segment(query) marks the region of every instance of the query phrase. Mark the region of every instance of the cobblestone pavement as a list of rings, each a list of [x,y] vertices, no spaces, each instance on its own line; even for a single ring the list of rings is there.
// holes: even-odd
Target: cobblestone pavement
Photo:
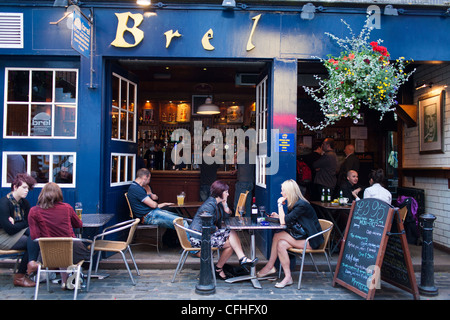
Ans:
[[[362,301],[361,297],[338,285],[333,287],[328,273],[304,272],[301,291],[297,289],[298,272],[294,272],[294,285],[281,289],[274,288],[274,282],[268,281],[261,281],[262,289],[255,289],[249,281],[230,284],[220,280],[216,281],[215,294],[207,295],[196,294],[196,287],[198,283],[199,270],[185,268],[177,277],[174,283],[171,283],[173,270],[163,269],[147,269],[141,270],[141,276],[135,276],[136,286],[132,285],[126,270],[105,270],[110,276],[103,279],[92,279],[90,291],[86,292],[82,287],[78,294],[78,300],[186,300],[195,301],[218,300],[246,301],[273,300],[286,301],[309,300],[347,300]],[[0,300],[32,300],[34,296],[34,288],[28,288],[14,287],[12,281],[12,271],[8,269],[0,269]],[[376,291],[374,300],[413,300],[412,294],[382,281],[381,289]],[[421,296],[420,300],[450,300],[450,273],[438,272],[434,274],[435,285],[439,290],[439,295],[432,297]],[[48,293],[45,282],[40,284],[39,295],[39,300],[72,300],[74,291],[62,291],[57,284],[51,284],[51,291]],[[416,273],[417,282],[420,286],[420,273]]]

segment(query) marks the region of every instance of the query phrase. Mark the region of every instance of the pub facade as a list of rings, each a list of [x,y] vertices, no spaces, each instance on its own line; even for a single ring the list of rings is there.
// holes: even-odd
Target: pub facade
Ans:
[[[114,222],[128,218],[128,210],[124,195],[134,177],[141,159],[152,169],[152,186],[162,201],[175,202],[177,193],[185,191],[187,201],[198,201],[199,179],[198,164],[202,157],[202,147],[220,146],[223,161],[217,177],[228,182],[233,194],[236,178],[230,158],[238,145],[238,132],[248,136],[255,161],[255,184],[253,192],[258,205],[274,212],[282,181],[296,178],[296,161],[303,148],[311,148],[313,141],[329,136],[334,137],[341,155],[346,143],[358,143],[360,156],[367,168],[382,168],[386,170],[394,195],[397,185],[425,190],[425,211],[436,215],[435,243],[450,248],[450,217],[446,209],[450,202],[450,133],[447,86],[450,78],[450,15],[448,5],[439,2],[426,6],[397,1],[385,5],[369,1],[348,3],[252,1],[235,6],[207,1],[201,3],[161,2],[143,7],[132,1],[3,1],[0,5],[0,92],[3,111],[0,116],[2,126],[1,153],[1,195],[8,193],[13,172],[25,171],[34,176],[39,184],[27,198],[33,206],[44,183],[51,181],[60,184],[67,203],[82,202],[84,213],[115,213]],[[369,112],[356,131],[353,122],[342,122],[327,130],[309,132],[295,119],[306,114],[314,121],[319,111],[304,92],[303,85],[315,86],[314,74],[324,74],[319,58],[339,54],[339,48],[326,33],[330,32],[342,38],[349,34],[341,19],[358,31],[367,23],[373,24],[372,39],[383,39],[392,60],[402,56],[415,61],[410,66],[417,69],[399,93],[397,111],[382,122]],[[423,131],[427,116],[422,110],[429,100],[438,106],[435,116],[440,126],[430,148]],[[161,168],[151,167],[146,151],[154,146],[156,140],[164,142],[164,162]],[[190,144],[183,169],[173,157],[182,142],[173,132],[183,132],[183,147]],[[208,97],[221,110],[219,115],[203,116],[196,112]],[[265,236],[260,236],[261,247],[267,247]],[[212,138],[204,133],[216,128]]]

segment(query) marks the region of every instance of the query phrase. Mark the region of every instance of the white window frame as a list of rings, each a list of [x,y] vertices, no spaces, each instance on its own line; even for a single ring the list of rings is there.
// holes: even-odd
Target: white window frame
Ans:
[[[113,137],[111,133],[111,140],[117,141],[132,142],[136,142],[136,127],[137,121],[136,117],[137,113],[136,108],[137,110],[137,84],[115,73],[112,73],[113,77],[113,81],[119,80],[119,96],[118,107],[114,106],[111,101],[111,126],[112,124],[112,120],[113,110],[117,111],[118,117],[120,119],[122,113],[125,113],[126,119],[125,123],[127,127],[125,131],[126,135],[125,139],[120,139],[121,126],[121,122],[122,121],[118,120],[118,137]],[[121,84],[122,81],[125,81],[127,84],[127,108],[129,107],[130,99],[130,94],[134,94],[134,101],[135,105],[134,106],[133,111],[126,110],[122,109],[120,104],[123,99],[122,95]],[[128,137],[129,129],[128,127],[129,123],[128,118],[129,114],[134,114],[133,121],[133,128],[132,133],[133,137],[131,139]],[[134,92],[130,92],[130,84],[134,84]]]
[[[266,188],[266,173],[267,149],[267,135],[268,107],[267,103],[268,75],[266,75],[258,84],[256,87],[256,121],[258,153],[256,159],[255,182],[258,187]]]
[[[76,188],[76,152],[52,152],[38,151],[34,152],[24,151],[3,151],[2,154],[2,188],[10,188],[12,184],[7,182],[7,155],[27,155],[27,173],[31,176],[31,156],[38,155],[49,156],[49,163],[48,165],[50,171],[53,167],[53,156],[73,156],[72,182],[71,184],[65,183],[57,183],[62,188]],[[46,183],[37,183],[34,187],[38,188],[42,188]],[[53,182],[53,174],[49,173],[49,182]]]
[[[136,170],[135,171],[136,165],[136,155],[132,153],[111,153],[110,162],[110,170],[111,168],[110,177],[110,186],[112,187],[126,185],[130,184],[135,178]],[[124,171],[125,173],[125,177],[124,181],[120,181],[121,163],[122,163],[121,158],[123,157],[127,157],[125,158],[131,157],[132,161],[133,167],[131,171],[132,177],[128,177],[128,161],[125,161],[125,167]],[[115,157],[116,156],[119,158],[118,163],[117,170],[116,175],[117,173],[117,182],[112,182],[113,172],[112,173],[113,165],[113,157]]]
[[[78,108],[79,70],[71,68],[18,68],[12,67],[10,68],[5,68],[4,102],[3,136],[4,138],[11,139],[77,139]],[[26,136],[7,136],[7,113],[8,105],[24,105],[28,104],[28,131]],[[52,102],[35,102],[31,101],[32,97],[32,79],[31,72],[35,71],[53,71]],[[52,115],[51,119],[52,123],[51,128],[51,136],[31,136],[31,105],[52,105]],[[30,74],[29,81],[29,86],[28,101],[7,101],[8,95],[8,79],[9,71],[28,71]],[[76,72],[76,95],[75,102],[61,102],[55,101],[56,97],[55,91],[56,75],[57,71],[72,72]],[[73,106],[75,109],[75,131],[74,136],[54,136],[55,124],[55,107],[63,104],[69,106]]]

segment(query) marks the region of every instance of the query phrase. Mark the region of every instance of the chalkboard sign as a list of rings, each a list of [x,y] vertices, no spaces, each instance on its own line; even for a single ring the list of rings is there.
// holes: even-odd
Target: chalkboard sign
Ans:
[[[398,214],[394,216],[395,221],[392,225],[390,233],[387,234],[389,236],[381,270],[381,279],[413,294],[414,298],[418,299],[419,295],[416,280],[414,275],[412,263],[403,224]]]
[[[337,283],[343,286],[367,299],[373,299],[376,290],[380,284],[380,276],[385,280],[403,289],[408,288],[414,288],[415,280],[411,262],[408,266],[409,251],[405,253],[404,246],[407,245],[405,235],[397,232],[397,230],[403,230],[403,226],[399,217],[394,223],[397,227],[391,230],[395,210],[386,202],[371,198],[353,202],[344,236],[344,245],[340,253],[338,262],[333,281],[333,286]],[[417,298],[413,289],[408,291],[413,292],[415,298]],[[400,259],[404,255],[408,257]],[[383,259],[387,257],[383,265]]]

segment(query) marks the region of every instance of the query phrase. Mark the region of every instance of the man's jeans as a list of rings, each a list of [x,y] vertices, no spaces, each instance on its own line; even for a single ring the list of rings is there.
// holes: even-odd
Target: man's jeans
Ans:
[[[148,224],[157,225],[167,228],[174,229],[173,219],[181,217],[169,211],[158,208],[151,210],[145,217],[144,220],[144,224]],[[187,229],[189,226],[186,220],[184,220],[184,225]]]

